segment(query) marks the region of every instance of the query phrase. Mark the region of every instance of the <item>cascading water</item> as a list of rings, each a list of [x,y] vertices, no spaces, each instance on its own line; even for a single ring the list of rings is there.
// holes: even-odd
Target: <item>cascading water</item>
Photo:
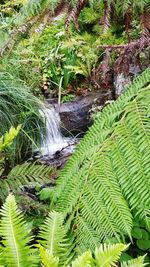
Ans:
[[[53,107],[47,108],[45,107],[44,109],[40,111],[40,112],[43,117],[45,121],[46,130],[46,134],[44,137],[42,134],[42,145],[40,150],[42,155],[44,156],[48,155],[49,156],[54,154],[55,152],[60,150],[68,146],[70,139],[63,137],[60,130],[60,119],[59,115]]]

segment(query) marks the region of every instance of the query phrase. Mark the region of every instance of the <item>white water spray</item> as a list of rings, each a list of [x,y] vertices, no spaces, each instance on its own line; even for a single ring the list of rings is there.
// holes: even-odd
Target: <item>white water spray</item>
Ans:
[[[42,143],[41,150],[41,154],[45,156],[46,155],[53,155],[55,152],[60,150],[68,146],[69,142],[69,139],[62,136],[60,129],[60,119],[59,115],[54,108],[50,107],[52,108],[45,108],[41,111],[40,112],[43,117],[45,121],[46,131],[46,136],[42,136]]]

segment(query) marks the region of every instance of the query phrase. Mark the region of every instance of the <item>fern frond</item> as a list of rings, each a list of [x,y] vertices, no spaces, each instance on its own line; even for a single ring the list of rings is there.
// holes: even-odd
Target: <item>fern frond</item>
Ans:
[[[75,221],[75,222],[77,226],[77,230],[75,231],[76,235],[76,243],[77,249],[76,247],[76,252],[81,254],[82,253],[88,249],[86,248],[90,248],[93,252],[101,237],[96,230],[90,225],[89,221],[88,221],[84,218],[82,216],[78,215]],[[91,217],[90,218],[91,220]]]
[[[80,13],[87,3],[87,0],[77,0],[76,2],[76,6],[73,8],[72,9],[68,15],[68,16],[65,22],[65,28],[67,33],[68,33],[68,29],[70,24],[72,21],[74,22],[77,29],[78,29],[77,21]]]
[[[149,104],[146,105],[147,97],[149,98],[150,96],[149,90],[145,92],[141,93],[138,97],[128,105],[125,116],[126,116],[125,120],[120,123],[115,129],[114,134],[116,135],[115,140],[113,140],[110,152],[110,156],[112,160],[112,164],[115,171],[117,171],[118,178],[122,189],[125,196],[132,208],[137,210],[140,216],[146,220],[147,218],[150,202],[149,183],[149,173],[150,169],[149,167],[148,160],[150,153],[150,144],[149,140],[150,134],[150,125],[148,116],[148,112]],[[143,101],[142,101],[137,98],[143,97]],[[124,175],[121,175],[123,171]]]
[[[149,177],[150,167],[149,163],[150,151],[150,122],[149,118],[150,94],[149,86],[147,86],[150,82],[150,68],[148,68],[140,77],[136,78],[126,91],[119,97],[117,101],[105,107],[99,114],[94,124],[78,146],[74,154],[58,178],[57,185],[53,192],[53,204],[56,210],[62,212],[67,219],[71,214],[72,218],[71,221],[75,228],[77,251],[84,251],[88,248],[92,249],[100,242],[110,237],[115,236],[119,241],[123,236],[128,235],[131,240],[132,219],[133,215],[142,218],[146,222],[148,227],[150,226],[149,218],[150,202],[150,190]],[[73,217],[71,213],[75,213]]]
[[[135,0],[125,0],[127,1],[122,1],[121,4],[119,0],[118,3],[122,5],[121,11],[122,9],[123,13],[127,12],[131,7],[132,6],[135,8],[133,9],[137,8],[143,11],[145,7],[147,7],[149,4],[149,0],[143,0],[139,1]]]
[[[125,92],[125,93],[120,96],[115,103],[112,103],[105,107],[102,112],[100,112],[95,121],[94,125],[93,125],[77,147],[76,151],[71,158],[65,168],[61,173],[60,177],[57,182],[57,188],[54,192],[53,200],[56,201],[56,199],[60,197],[63,191],[66,187],[68,183],[71,178],[70,176],[74,177],[79,170],[82,163],[88,156],[92,149],[94,150],[96,145],[101,144],[107,137],[111,133],[111,129],[113,126],[114,122],[118,120],[120,115],[124,109],[126,103],[130,101],[131,99],[135,97],[139,90],[150,81],[150,68],[148,68],[138,77],[134,81]],[[90,151],[86,148],[91,147]]]
[[[92,265],[91,266],[92,260],[92,253],[89,251],[88,251],[84,253],[73,261],[71,265],[71,267],[91,267]]]
[[[145,256],[141,256],[135,259],[130,260],[126,262],[121,263],[121,267],[143,267],[147,265],[147,263],[144,263],[144,260]]]
[[[116,266],[116,264],[119,259],[121,255],[122,251],[123,251],[129,246],[127,246],[123,244],[112,244],[114,245],[106,244],[101,244],[99,248],[96,248],[95,252],[96,266],[99,267],[107,267]]]
[[[29,244],[33,238],[29,236],[29,231],[27,226],[23,219],[23,217],[21,213],[18,209],[13,195],[9,195],[7,198],[5,203],[2,208],[0,213],[2,217],[1,216],[0,229],[0,235],[2,238],[2,243],[4,247],[4,248],[2,252],[3,258],[5,262],[5,265],[9,267],[24,267],[35,266],[35,262],[32,260],[35,259],[31,257],[31,253],[33,252],[30,245]]]
[[[7,132],[3,135],[5,136],[0,137],[0,152],[6,148],[7,147],[11,145],[14,139],[18,134],[21,128],[21,126],[20,124],[17,128],[16,128],[11,127],[9,131],[10,132]]]
[[[51,11],[53,13],[54,11],[60,3],[62,1],[58,0],[28,0],[23,6],[20,11],[20,12],[16,18],[14,20],[17,24],[22,23],[25,19],[29,19],[28,20],[33,17],[38,15],[39,14],[43,12],[47,9]]]
[[[109,4],[108,1],[104,1],[104,18],[103,29],[103,33],[106,34],[110,26],[110,19],[111,9]]]
[[[48,249],[49,254],[54,256],[55,257],[60,257],[61,261],[65,262],[67,259],[69,248],[68,243],[69,243],[66,237],[66,232],[65,228],[63,224],[64,222],[64,218],[62,214],[55,211],[51,211],[53,212],[50,212],[43,226],[41,227],[39,235],[39,238],[41,238],[40,243],[41,244],[42,244],[44,248]]]
[[[14,193],[18,192],[23,186],[28,185],[34,185],[38,183],[40,184],[49,183],[50,181],[50,175],[52,171],[52,168],[49,166],[38,164],[36,162],[34,163],[25,163],[21,165],[18,165],[11,170],[6,179],[1,179],[0,182],[0,188],[1,192],[0,194],[1,198],[4,198],[9,194],[10,190]]]
[[[77,205],[79,211],[77,211],[84,222],[89,230],[85,229],[75,220],[75,224],[78,224],[77,231],[77,244],[84,244],[88,247],[93,250],[98,240],[105,240],[111,236],[115,236],[120,242],[119,236],[127,234],[131,237],[130,233],[132,228],[132,217],[130,211],[126,202],[122,194],[119,186],[117,181],[115,181],[115,176],[113,179],[113,172],[111,169],[111,165],[108,158],[101,154],[99,156],[97,153],[91,158],[91,162],[93,160],[94,162],[87,178],[86,186],[84,183],[84,189]],[[87,170],[88,164],[85,163]],[[99,162],[101,163],[99,167]],[[93,231],[90,230],[93,229]]]
[[[0,245],[0,267],[4,267],[5,262],[4,261],[3,255],[4,247],[3,249],[2,245]]]
[[[43,265],[41,266],[46,267],[58,267],[59,262],[59,258],[52,255],[49,251],[49,250],[44,248],[40,245],[39,244],[40,255],[42,262]]]

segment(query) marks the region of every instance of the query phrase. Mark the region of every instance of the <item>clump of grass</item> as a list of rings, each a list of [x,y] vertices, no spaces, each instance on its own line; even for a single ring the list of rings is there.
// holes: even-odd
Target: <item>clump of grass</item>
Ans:
[[[26,156],[33,146],[39,145],[41,140],[41,131],[44,131],[44,125],[43,120],[40,114],[39,109],[41,109],[43,105],[41,101],[31,94],[28,87],[20,80],[14,80],[13,76],[7,73],[1,72],[0,75],[0,131],[0,135],[2,135],[9,130],[11,126],[15,127],[20,124],[22,125],[21,130],[9,152],[9,158],[12,158],[12,154],[15,155],[15,159],[18,161],[24,156]]]

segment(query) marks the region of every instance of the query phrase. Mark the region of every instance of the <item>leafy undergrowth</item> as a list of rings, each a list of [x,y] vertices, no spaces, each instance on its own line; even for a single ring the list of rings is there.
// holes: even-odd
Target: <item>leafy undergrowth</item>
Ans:
[[[130,13],[127,23],[124,13],[129,3],[125,5],[121,6],[117,2],[112,11],[115,15],[115,20],[111,15],[109,26],[105,25],[105,5],[99,1],[96,3],[92,1],[79,14],[78,20],[79,24],[79,30],[70,22],[69,36],[66,35],[65,25],[66,17],[69,16],[63,8],[61,14],[60,10],[54,14],[55,7],[59,6],[60,1],[50,1],[50,9],[52,13],[52,19],[47,20],[47,23],[41,22],[41,18],[32,26],[30,30],[17,37],[15,47],[11,48],[11,53],[5,53],[2,59],[0,68],[5,71],[9,71],[13,76],[24,80],[31,89],[34,94],[42,97],[41,91],[47,96],[59,97],[63,101],[69,101],[73,95],[85,94],[88,91],[98,89],[102,87],[106,90],[112,89],[115,75],[121,71],[126,75],[131,77],[134,72],[142,70],[141,66],[147,64],[146,60],[148,51],[142,49],[143,42],[138,49],[137,59],[133,57],[136,53],[134,46],[128,51],[124,50],[125,57],[117,61],[118,57],[122,54],[120,49],[114,50],[110,50],[108,54],[102,45],[115,46],[127,44],[129,40],[136,41],[139,37],[142,31],[142,24],[138,23],[140,19],[137,15],[137,10],[144,7],[134,5],[136,6],[131,20]],[[29,16],[29,18],[40,12],[42,17],[42,9],[45,4],[41,1],[37,3],[32,2],[26,5],[26,1],[16,1],[5,3],[5,0],[2,6],[2,12],[3,16],[1,21],[2,25],[1,33],[3,42],[4,36],[13,30],[13,25],[22,25],[23,21]],[[116,66],[115,63],[123,65]],[[129,66],[132,65],[133,71]]]
[[[1,5],[0,32],[1,75],[0,88],[0,122],[1,126],[0,147],[0,199],[2,204],[0,230],[1,241],[0,250],[0,265],[10,267],[36,265],[40,256],[43,266],[57,266],[70,263],[72,267],[83,266],[103,266],[103,261],[110,256],[114,247],[120,253],[125,248],[120,260],[115,255],[115,261],[106,265],[106,267],[140,256],[138,260],[121,264],[121,266],[144,266],[143,260],[149,263],[150,241],[150,227],[149,166],[149,103],[150,95],[149,90],[150,72],[148,68],[149,38],[149,6],[147,0],[137,1],[66,1],[65,5],[61,0],[19,0],[7,1],[3,0]],[[59,103],[72,100],[77,95],[84,95],[91,90],[113,91],[115,99],[117,95],[117,77],[123,80],[123,87],[145,68],[147,69],[116,102],[109,105],[96,115],[95,122],[60,175],[55,188],[52,179],[55,174],[55,170],[38,162],[31,163],[27,162],[21,163],[41,142],[40,130],[45,134],[45,126],[38,110],[44,105],[33,94],[44,100],[43,94],[47,97],[57,97]],[[11,195],[4,201],[11,190],[14,194],[27,221],[27,225],[16,204],[15,197]],[[35,246],[38,242],[35,237],[40,227],[41,229],[39,237],[41,246]],[[71,259],[82,252],[86,252],[72,263]],[[130,248],[125,245],[113,245],[119,242],[131,243]],[[56,210],[49,213],[50,205]],[[100,242],[109,243],[102,246]],[[31,239],[31,233],[36,234]]]

